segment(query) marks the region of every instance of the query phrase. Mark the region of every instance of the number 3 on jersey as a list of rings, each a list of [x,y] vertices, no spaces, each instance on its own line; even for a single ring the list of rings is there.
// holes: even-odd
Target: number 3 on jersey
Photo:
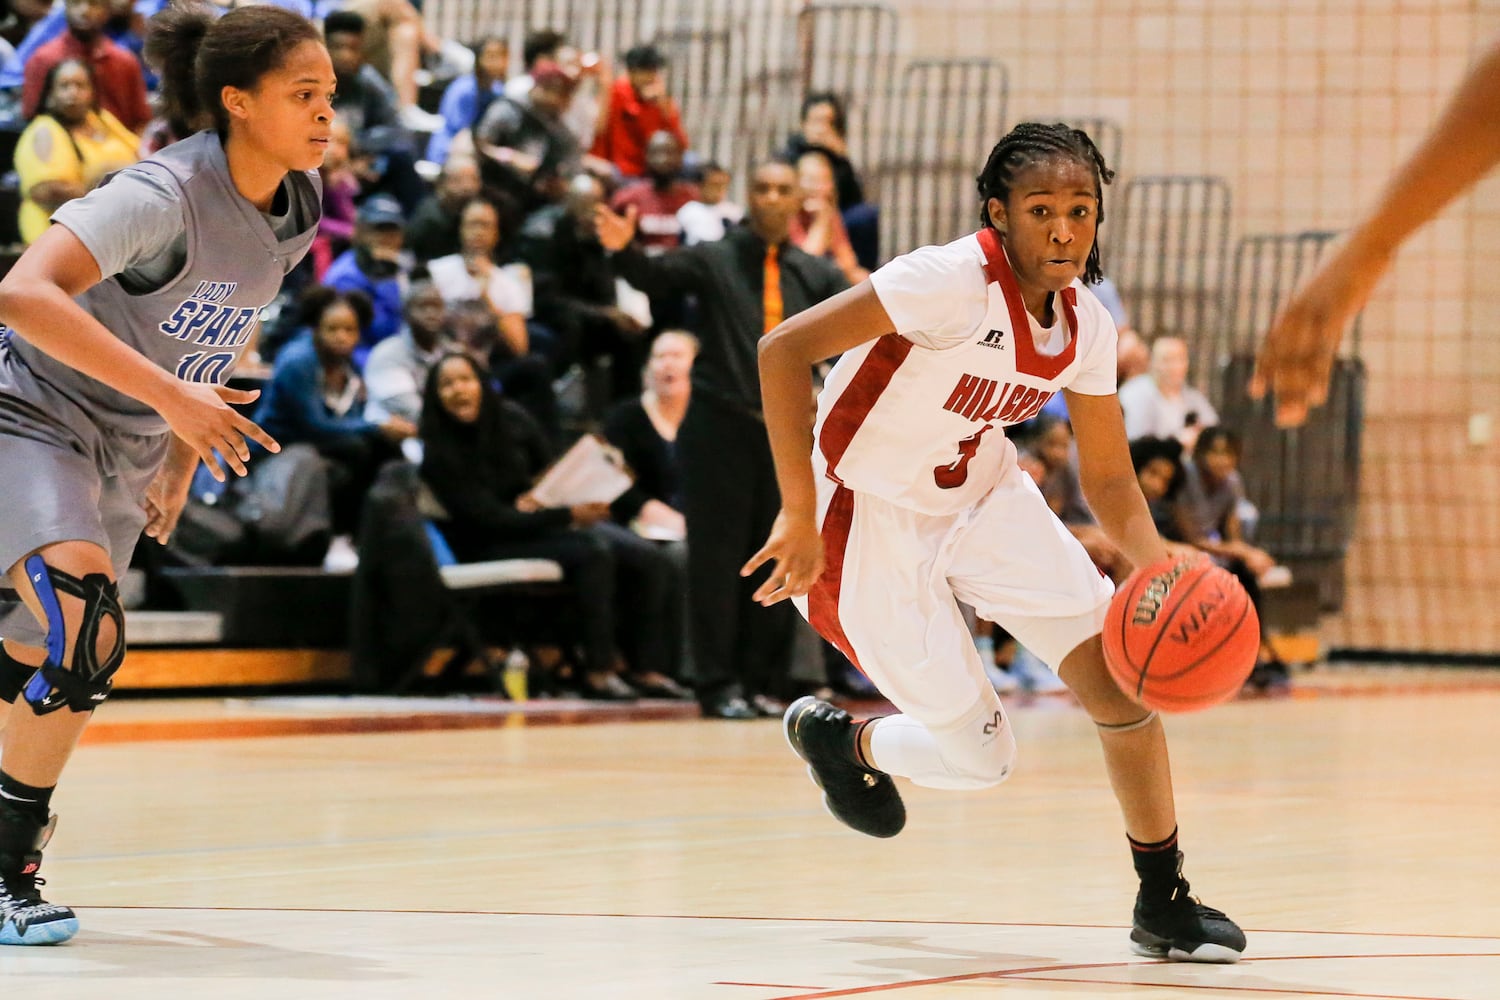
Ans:
[[[977,452],[984,436],[995,425],[987,423],[976,432],[958,443],[958,458],[949,465],[936,467],[933,472],[935,484],[942,489],[955,489],[962,486],[967,480],[969,463]]]
[[[235,352],[192,352],[181,357],[176,368],[176,376],[182,381],[220,384],[222,376],[235,359]]]

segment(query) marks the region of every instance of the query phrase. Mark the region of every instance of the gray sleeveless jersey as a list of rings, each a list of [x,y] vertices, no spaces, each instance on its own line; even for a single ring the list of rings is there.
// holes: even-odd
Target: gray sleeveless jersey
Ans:
[[[116,276],[107,276],[75,300],[123,341],[184,381],[223,384],[254,334],[260,310],[273,300],[284,278],[311,247],[320,213],[321,191],[314,174],[292,173],[285,188],[296,202],[290,208],[308,227],[286,240],[279,240],[264,217],[234,188],[220,141],[215,133],[207,130],[166,148],[127,170],[147,172],[171,185],[179,193],[186,233],[185,262],[176,276],[154,291],[131,295]],[[0,369],[0,393],[23,400],[67,426],[82,418],[100,424],[102,429],[137,436],[158,436],[169,428],[151,408],[52,358],[11,330],[8,347],[13,356]]]

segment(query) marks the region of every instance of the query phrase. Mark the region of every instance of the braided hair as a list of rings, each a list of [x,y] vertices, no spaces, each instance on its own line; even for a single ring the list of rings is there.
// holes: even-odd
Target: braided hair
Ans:
[[[1049,124],[1028,122],[1018,124],[994,146],[982,171],[976,179],[981,202],[981,225],[993,228],[988,209],[988,199],[995,198],[1006,204],[1015,176],[1022,170],[1044,160],[1056,157],[1070,158],[1093,171],[1098,202],[1097,223],[1104,222],[1103,185],[1111,182],[1116,174],[1107,165],[1102,154],[1085,131],[1061,123]],[[1103,279],[1097,237],[1086,261],[1084,277],[1086,283],[1095,284]]]

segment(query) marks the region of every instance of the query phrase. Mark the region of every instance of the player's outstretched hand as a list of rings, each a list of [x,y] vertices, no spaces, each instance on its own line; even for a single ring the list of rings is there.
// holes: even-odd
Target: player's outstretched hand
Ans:
[[[1303,424],[1310,408],[1325,403],[1333,365],[1343,333],[1363,307],[1389,264],[1389,257],[1360,250],[1343,241],[1335,245],[1312,274],[1302,282],[1275,319],[1257,359],[1257,365],[1249,387],[1250,397],[1261,400],[1268,391],[1274,395],[1277,425],[1287,428]]]
[[[280,445],[256,424],[233,409],[230,404],[246,404],[254,401],[260,394],[258,390],[240,390],[214,384],[181,382],[180,389],[160,412],[174,433],[202,459],[216,480],[225,482],[226,476],[220,460],[239,476],[246,476],[250,452],[247,439],[255,440],[272,452],[280,451]]]
[[[766,543],[741,569],[741,576],[749,576],[768,561],[775,560],[770,575],[754,593],[753,599],[766,607],[791,597],[805,596],[816,583],[824,570],[824,556],[822,539],[815,522],[808,518],[790,518],[784,510],[777,517]]]

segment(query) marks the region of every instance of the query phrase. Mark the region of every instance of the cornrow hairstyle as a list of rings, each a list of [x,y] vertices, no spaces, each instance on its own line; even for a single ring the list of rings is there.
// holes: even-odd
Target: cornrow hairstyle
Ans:
[[[1113,180],[1115,174],[1107,165],[1102,154],[1085,131],[1061,123],[1049,124],[1026,122],[1017,125],[995,145],[976,180],[980,201],[981,226],[993,228],[987,208],[990,197],[1006,203],[1016,175],[1028,167],[1053,157],[1069,158],[1090,169],[1094,175],[1098,201],[1097,222],[1102,225],[1105,217],[1102,187]],[[1084,277],[1085,283],[1096,284],[1103,279],[1097,235],[1086,262]]]

